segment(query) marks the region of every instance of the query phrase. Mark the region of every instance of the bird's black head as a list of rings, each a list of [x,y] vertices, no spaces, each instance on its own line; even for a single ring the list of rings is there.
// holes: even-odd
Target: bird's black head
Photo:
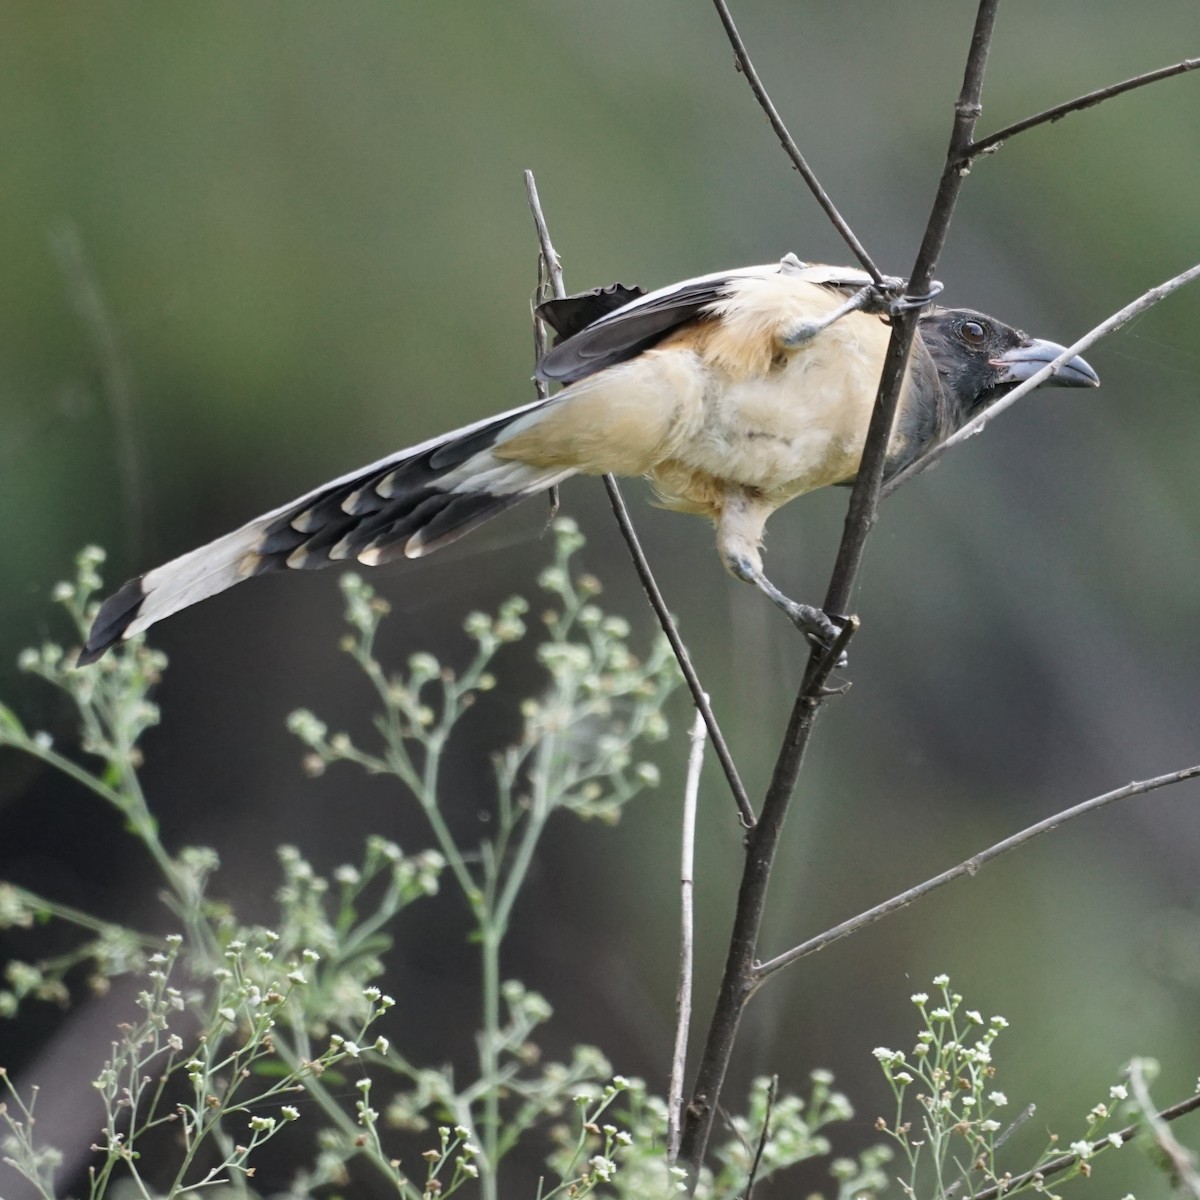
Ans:
[[[1021,331],[974,310],[934,308],[921,317],[920,332],[935,364],[945,393],[956,400],[961,408],[961,421],[965,422],[1064,352],[1065,348],[1055,343],[1031,338]],[[1099,377],[1083,358],[1076,356],[1067,361],[1047,383],[1062,386],[1099,386]]]

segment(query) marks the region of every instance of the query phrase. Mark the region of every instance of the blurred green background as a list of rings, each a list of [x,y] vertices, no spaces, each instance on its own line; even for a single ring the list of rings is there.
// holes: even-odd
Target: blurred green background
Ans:
[[[13,664],[20,647],[65,633],[46,597],[85,542],[107,546],[112,585],[362,462],[532,397],[529,307],[536,250],[520,172],[533,168],[570,288],[621,281],[652,286],[793,251],[810,260],[848,259],[774,142],[707,4],[533,0],[466,4],[287,0],[50,4],[0,5],[0,262],[0,560],[0,695],[35,725],[68,738],[70,715]],[[776,876],[765,951],[778,951],[1071,802],[1200,759],[1200,472],[1196,471],[1199,291],[1182,292],[1090,352],[1102,390],[1040,392],[887,503],[861,577],[850,692],[822,717]],[[751,1073],[775,1070],[794,1088],[814,1066],[832,1067],[861,1110],[841,1149],[869,1140],[885,1095],[869,1050],[911,1038],[909,994],[944,969],[977,1008],[1009,1017],[1014,1051],[1000,1082],[1014,1103],[1039,1102],[1034,1141],[1049,1127],[1073,1133],[1133,1053],[1162,1059],[1161,1101],[1188,1093],[1200,1068],[1200,789],[1189,784],[1084,820],[792,970],[757,997],[743,1030],[728,1100],[737,1107]],[[283,717],[301,703],[340,725],[362,726],[369,697],[337,646],[341,603],[332,573],[262,579],[175,618],[154,632],[173,663],[159,694],[165,721],[147,741],[146,781],[170,845],[212,843],[223,857],[220,893],[267,920],[276,844],[291,840],[327,868],[379,831],[417,850],[423,830],[401,798],[345,769],[308,781]],[[1187,75],[1029,134],[975,166],[939,271],[947,296],[1064,343],[1198,256],[1200,76]],[[908,270],[936,182],[975,7],[966,3],[747,3],[736,12],[761,74],[821,179],[885,271]],[[508,970],[545,992],[559,1013],[549,1049],[586,1039],[662,1088],[672,1025],[677,818],[689,712],[679,699],[661,787],[615,830],[558,824],[519,916]],[[656,511],[640,482],[627,487],[646,545],[754,795],[762,793],[805,657],[778,612],[721,572],[705,523]],[[1193,0],[1011,2],[1002,8],[985,91],[984,132],[1108,82],[1200,52],[1200,11]],[[60,779],[0,757],[0,876],[115,917],[154,910],[149,877],[110,816]],[[372,576],[395,608],[386,652],[462,655],[461,618],[531,584],[549,552],[535,501],[436,558]],[[414,1034],[434,1061],[470,1059],[477,982],[451,901],[431,908],[394,957],[398,1045]],[[0,1060],[44,1087],[47,1135],[86,1149],[96,1117],[87,1087],[118,1017],[89,1005],[0,1027]],[[708,1016],[740,866],[739,832],[720,775],[710,769],[701,801],[699,1027]],[[803,498],[771,522],[768,568],[790,595],[820,600],[847,501],[840,490]],[[653,629],[597,481],[568,483],[562,504],[589,533],[585,562],[648,640]],[[455,769],[454,822],[468,831],[480,820],[476,788],[515,720],[500,702],[472,726]],[[1127,1157],[1102,1167],[1106,1194],[1152,1194]],[[519,696],[538,686],[533,664],[514,654],[503,687]],[[0,950],[30,958],[32,942],[11,938]]]

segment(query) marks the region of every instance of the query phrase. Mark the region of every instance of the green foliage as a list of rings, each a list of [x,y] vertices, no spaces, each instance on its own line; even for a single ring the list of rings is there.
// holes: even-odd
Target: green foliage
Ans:
[[[629,624],[597,607],[598,582],[571,569],[582,539],[572,521],[555,522],[555,559],[538,581],[551,600],[536,657],[547,675],[543,690],[517,704],[524,725],[515,744],[496,753],[489,837],[460,844],[441,815],[440,768],[460,717],[498,684],[493,670],[503,649],[527,636],[528,603],[514,597],[492,617],[473,613],[464,626],[474,650],[461,671],[420,652],[397,674],[378,661],[374,643],[388,607],[358,576],[343,578],[349,634],[342,642],[375,692],[377,745],[366,749],[306,711],[290,717],[312,774],[343,762],[396,780],[398,793],[424,812],[433,846],[410,856],[382,838],[368,837],[362,860],[320,875],[297,846],[281,846],[274,927],[248,926],[212,895],[218,855],[206,846],[167,850],[139,783],[140,738],[160,717],[150,695],[167,664],[138,637],[83,671],[54,643],[22,654],[21,665],[65,693],[78,711],[82,748],[100,764],[89,770],[0,706],[0,743],[55,767],[113,807],[156,866],[181,932],[163,938],[110,923],[12,885],[0,883],[0,927],[28,928],[49,918],[64,921],[83,934],[70,952],[52,960],[8,963],[0,1013],[12,1017],[33,1000],[68,1001],[70,973],[85,966],[93,988],[125,973],[142,976],[136,1015],[122,1024],[94,1087],[104,1118],[89,1175],[89,1200],[125,1195],[176,1198],[201,1190],[250,1200],[256,1152],[286,1131],[297,1165],[288,1196],[336,1195],[362,1163],[405,1200],[448,1196],[461,1189],[496,1197],[501,1163],[519,1142],[541,1133],[551,1153],[539,1196],[637,1197],[686,1187],[663,1153],[667,1107],[639,1081],[616,1077],[600,1050],[579,1045],[564,1062],[545,1061],[535,1039],[553,1013],[544,998],[500,974],[500,949],[547,821],[559,811],[611,823],[659,774],[638,750],[667,736],[662,706],[679,680],[661,638],[643,661],[631,651]],[[482,982],[474,1077],[413,1061],[381,1031],[393,1002],[378,986],[396,923],[449,879],[473,916]],[[830,1149],[820,1129],[849,1115],[849,1105],[817,1074],[810,1101],[769,1096],[765,1082],[756,1085],[746,1117],[735,1117],[697,1191],[709,1200],[738,1196],[750,1172],[753,1145],[763,1141],[759,1178]],[[4,1160],[47,1198],[57,1195],[60,1154],[35,1138],[36,1088],[20,1090],[2,1073]],[[102,554],[90,549],[79,556],[77,580],[54,591],[81,635],[94,613]],[[869,1165],[854,1164],[851,1175],[864,1186],[876,1179]]]
[[[898,1181],[908,1197],[960,1195],[967,1198],[1000,1186],[1008,1196],[1030,1188],[1059,1200],[1048,1184],[1043,1170],[1063,1154],[1058,1136],[1052,1134],[1035,1163],[1008,1170],[998,1163],[998,1152],[1006,1140],[1035,1110],[1031,1104],[1013,1122],[1007,1118],[1008,1096],[997,1087],[994,1045],[1008,1023],[1001,1015],[985,1020],[978,1010],[963,1010],[963,995],[952,991],[946,974],[932,980],[942,998],[931,1005],[926,992],[911,996],[923,1023],[909,1054],[880,1047],[874,1051],[897,1101],[893,1122],[878,1121],[877,1128],[891,1135],[908,1165],[907,1176]],[[1119,1104],[1128,1098],[1125,1084],[1112,1085],[1108,1101],[1096,1104],[1087,1115],[1085,1132],[1068,1146],[1071,1163],[1054,1174],[1055,1187],[1077,1176],[1090,1174],[1090,1161],[1105,1148],[1120,1148],[1124,1138],[1110,1128]]]

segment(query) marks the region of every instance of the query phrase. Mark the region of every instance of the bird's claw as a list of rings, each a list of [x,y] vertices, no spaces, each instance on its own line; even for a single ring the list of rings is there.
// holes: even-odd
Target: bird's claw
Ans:
[[[843,626],[819,609],[812,606],[796,603],[789,613],[794,624],[816,648],[826,653],[830,652],[843,632]],[[843,650],[834,664],[835,669],[843,670],[848,667],[848,656]]]

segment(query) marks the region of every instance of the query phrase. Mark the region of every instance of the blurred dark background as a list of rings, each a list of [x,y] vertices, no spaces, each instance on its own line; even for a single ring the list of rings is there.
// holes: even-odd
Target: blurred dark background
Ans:
[[[782,255],[845,262],[849,257],[784,160],[706,4],[513,0],[503,5],[115,0],[103,5],[6,4],[0,14],[0,262],[0,559],[0,696],[32,725],[69,739],[70,713],[14,665],[19,648],[66,633],[47,595],[85,542],[107,546],[112,585],[362,462],[532,397],[529,306],[536,250],[520,172],[532,167],[571,288],[621,281],[651,285]],[[1183,291],[1089,353],[1103,389],[1040,392],[887,503],[861,575],[850,693],[822,717],[778,868],[764,949],[774,953],[1072,802],[1200,759],[1200,475],[1195,466],[1200,291]],[[776,1070],[794,1088],[814,1066],[832,1067],[861,1110],[841,1149],[868,1141],[886,1100],[870,1048],[911,1040],[909,994],[946,970],[975,1006],[1013,1022],[1000,1084],[1015,1103],[1040,1102],[1035,1124],[1074,1133],[1131,1054],[1161,1058],[1163,1103],[1193,1088],[1200,1058],[1200,789],[1188,784],[1083,820],[788,972],[753,1003],[727,1097],[738,1107],[751,1073]],[[172,665],[159,692],[164,724],[146,740],[145,782],[169,845],[213,844],[224,860],[217,891],[268,921],[278,842],[294,841],[323,869],[355,856],[371,831],[419,849],[424,829],[404,799],[346,767],[309,781],[283,718],[302,703],[339,725],[362,726],[369,695],[338,647],[341,603],[332,573],[253,581],[154,630]],[[1032,133],[974,167],[939,271],[947,296],[1064,343],[1196,258],[1200,155],[1200,77],[1183,76]],[[930,0],[886,5],[741,3],[737,14],[762,76],[822,180],[885,271],[910,268],[944,150],[975,6]],[[547,1046],[599,1043],[622,1071],[664,1086],[674,999],[677,818],[689,712],[677,699],[661,788],[612,829],[557,821],[519,913],[506,970],[545,992],[559,1013]],[[638,482],[626,488],[647,547],[754,796],[762,794],[805,658],[778,612],[721,572],[705,523],[658,512]],[[1076,94],[1199,51],[1200,24],[1194,0],[1063,0],[1003,7],[989,66],[983,133]],[[0,876],[106,915],[155,920],[152,878],[113,815],[61,779],[11,755],[0,757]],[[548,558],[544,504],[534,501],[441,556],[371,576],[395,608],[384,650],[397,661],[417,647],[462,658],[461,618],[525,589]],[[412,1036],[432,1061],[470,1061],[476,962],[452,898],[409,920],[393,960],[397,1044]],[[90,1081],[121,1012],[40,1012],[0,1026],[0,1061],[50,1095],[75,1089],[85,1115],[57,1126],[66,1141],[93,1140]],[[710,768],[701,802],[699,1028],[718,977],[740,860],[738,830],[720,774]],[[847,500],[833,490],[799,500],[772,521],[768,564],[786,592],[820,600]],[[596,480],[566,485],[562,503],[590,536],[583,560],[647,642],[653,627]],[[458,825],[477,822],[487,755],[514,727],[501,699],[473,727],[452,772]],[[1103,1167],[1106,1188],[1159,1190],[1116,1161]],[[517,652],[502,685],[524,696],[538,677]],[[9,939],[4,953],[32,957],[31,941]],[[103,322],[87,309],[91,286],[103,296]]]

